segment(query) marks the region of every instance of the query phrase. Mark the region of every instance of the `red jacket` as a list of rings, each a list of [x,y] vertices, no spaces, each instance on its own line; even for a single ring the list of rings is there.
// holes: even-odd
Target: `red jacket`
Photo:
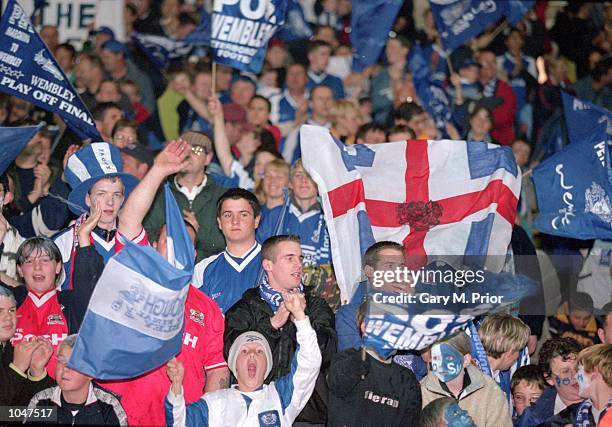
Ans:
[[[516,98],[510,86],[506,83],[498,79],[496,86],[494,97],[503,99],[505,101],[502,104],[493,110],[493,127],[491,133],[492,138],[497,141],[502,145],[510,145],[516,138],[515,129],[514,131],[516,112]]]

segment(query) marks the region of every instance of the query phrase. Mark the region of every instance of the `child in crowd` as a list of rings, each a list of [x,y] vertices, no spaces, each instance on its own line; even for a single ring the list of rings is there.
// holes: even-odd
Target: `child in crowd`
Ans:
[[[597,336],[597,324],[593,314],[594,308],[593,298],[586,293],[580,292],[576,292],[567,303],[563,303],[559,307],[556,315],[549,317],[549,329],[552,337],[567,338],[572,338],[579,342],[583,347],[587,347],[599,342]]]
[[[525,409],[538,400],[547,386],[540,368],[536,365],[527,365],[518,368],[512,377],[510,386],[512,395],[512,400],[515,413],[515,419],[521,416]]]

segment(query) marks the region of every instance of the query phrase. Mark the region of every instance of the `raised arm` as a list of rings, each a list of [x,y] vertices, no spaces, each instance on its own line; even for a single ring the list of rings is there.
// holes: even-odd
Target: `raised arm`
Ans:
[[[225,131],[224,118],[222,106],[219,100],[216,96],[212,96],[209,102],[209,110],[213,118],[214,134],[214,146],[216,154],[225,175],[231,176],[231,167],[233,159],[230,148],[230,144]]]
[[[182,170],[186,165],[189,146],[185,141],[179,140],[175,140],[170,142],[157,156],[152,167],[145,176],[131,193],[120,213],[119,218],[119,232],[128,239],[132,239],[139,234],[142,228],[142,223],[144,218],[151,206],[161,183],[169,176]]]

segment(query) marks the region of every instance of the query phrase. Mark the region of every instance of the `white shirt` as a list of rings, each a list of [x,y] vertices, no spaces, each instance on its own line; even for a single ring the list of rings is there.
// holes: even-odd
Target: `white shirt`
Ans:
[[[174,178],[174,182],[178,191],[185,195],[187,197],[188,201],[192,202],[202,191],[206,185],[207,181],[207,175],[204,175],[204,178],[202,182],[191,189],[191,191],[187,190],[187,187],[179,185],[176,175]]]

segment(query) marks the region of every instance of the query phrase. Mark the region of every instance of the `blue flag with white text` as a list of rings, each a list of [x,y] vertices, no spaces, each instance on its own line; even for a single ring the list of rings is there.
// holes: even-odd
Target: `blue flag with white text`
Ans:
[[[389,31],[390,31],[403,2],[402,0],[353,0],[352,5],[350,38],[353,51],[353,56],[352,69],[356,72],[362,72],[364,68],[377,62],[385,46]]]
[[[151,247],[138,245],[127,241],[125,248],[108,261],[93,293],[68,365],[71,368],[97,379],[112,380],[133,378],[157,368],[177,354],[181,348],[184,323],[184,306],[192,273],[176,269]]]
[[[519,21],[535,2],[530,0],[430,0],[431,9],[434,17],[435,23],[445,49],[451,51],[465,43],[482,32],[490,25],[505,17],[514,25]]]
[[[506,273],[493,273],[484,269],[480,270],[465,266],[456,269],[444,261],[437,261],[421,269],[411,270],[413,291],[404,293],[387,291],[373,285],[368,286],[367,302],[368,306],[365,322],[364,344],[385,357],[394,350],[420,350],[447,336],[466,328],[473,318],[499,308],[517,304],[523,298],[537,291],[538,285],[532,280],[525,276]]]
[[[244,71],[259,73],[263,64],[268,43],[278,28],[283,25],[288,0],[255,0],[238,2],[234,0],[214,0],[212,22],[211,47],[213,51],[213,58],[215,62],[222,64]]]
[[[611,167],[612,117],[611,112],[564,94],[564,110],[570,142],[565,148],[544,160],[532,173],[540,212],[534,225],[541,231],[553,235],[581,239],[612,239],[612,181],[610,173]]]
[[[41,125],[37,126],[17,127],[0,127],[0,176],[4,173],[19,154],[23,150],[27,144],[35,135],[41,127]]]
[[[58,114],[75,133],[82,139],[90,138],[94,141],[103,141],[95,126],[93,118],[77,94],[69,80],[53,56],[31,24],[30,19],[21,6],[14,0],[9,0],[0,22],[0,91],[25,100],[45,110]]]

